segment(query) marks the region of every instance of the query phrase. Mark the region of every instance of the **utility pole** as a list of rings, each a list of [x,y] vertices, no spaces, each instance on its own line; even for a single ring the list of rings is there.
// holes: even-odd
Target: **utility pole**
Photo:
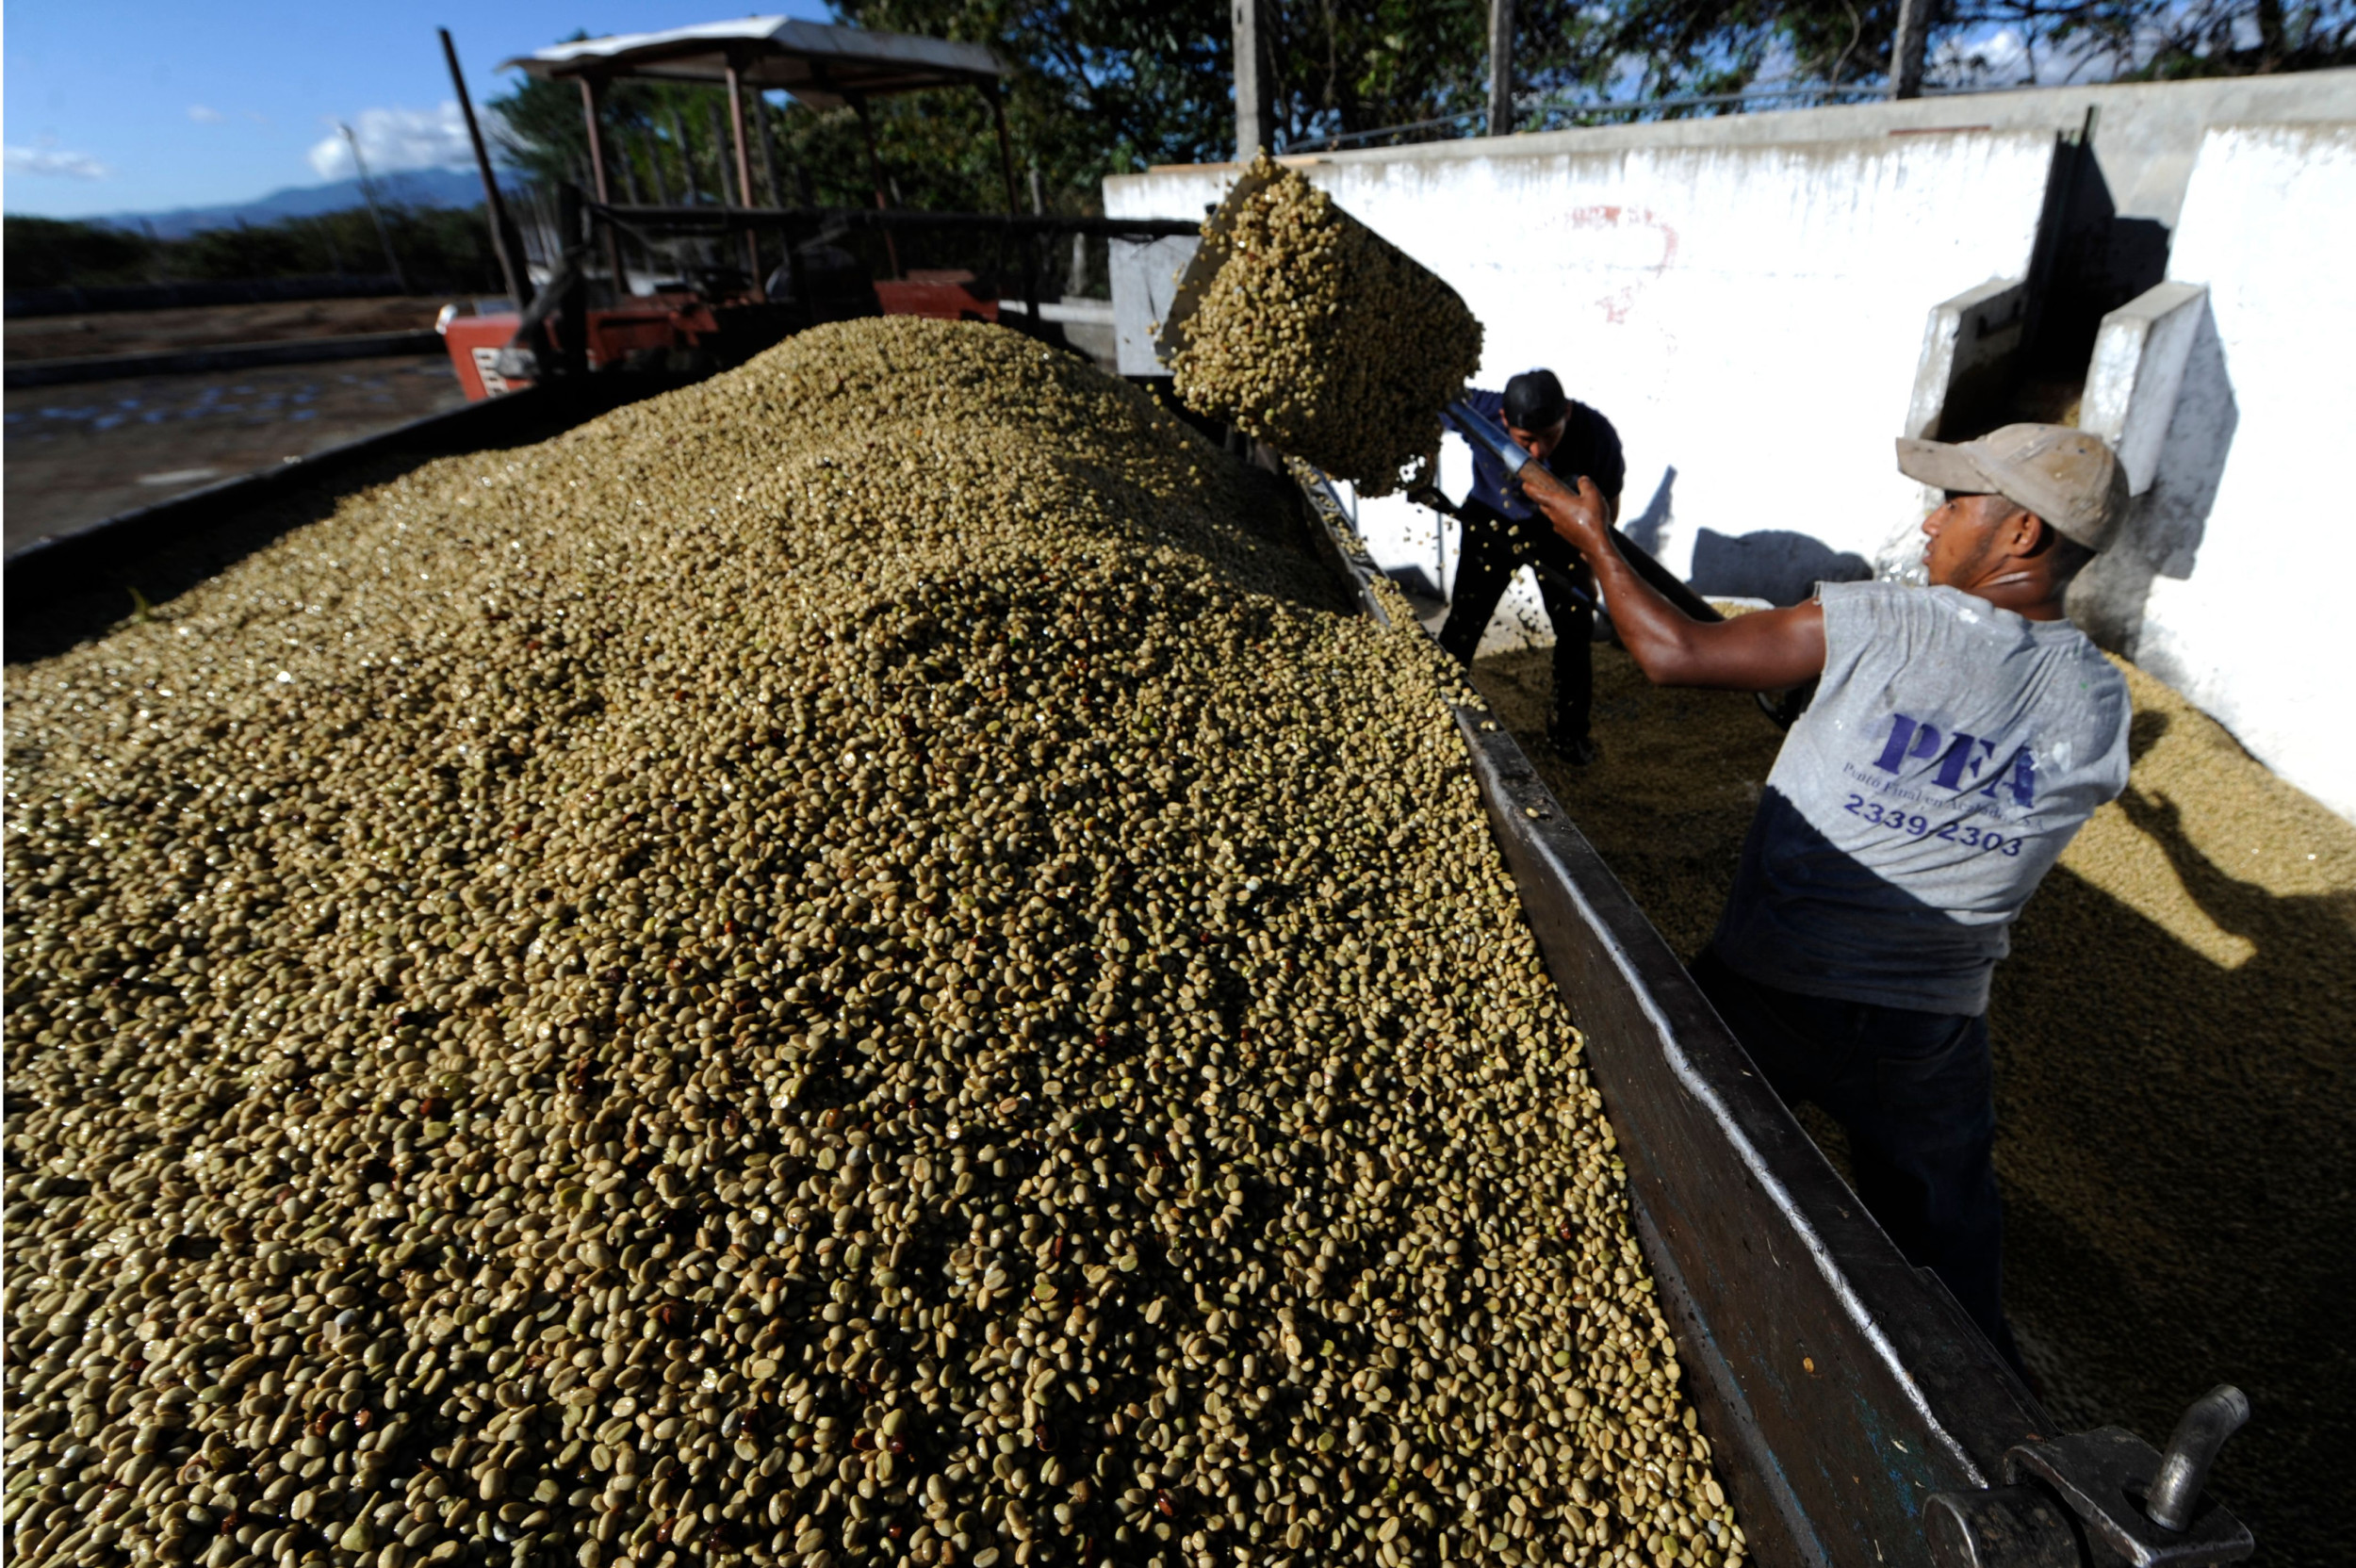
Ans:
[[[1231,0],[1233,19],[1237,162],[1249,161],[1262,149],[1273,152],[1275,122],[1272,76],[1268,65],[1263,24],[1262,0]]]
[[[1928,29],[1931,21],[1932,0],[1900,0],[1895,34],[1893,38],[1890,79],[1890,96],[1894,99],[1910,99],[1922,97]]]
[[[1514,24],[1513,0],[1489,0],[1489,53],[1490,74],[1487,134],[1493,138],[1511,134],[1513,129],[1513,51]]]
[[[388,266],[393,273],[399,291],[404,295],[409,292],[409,286],[399,260],[370,180],[356,137],[349,124],[338,125],[352,151],[364,199],[371,213]]]

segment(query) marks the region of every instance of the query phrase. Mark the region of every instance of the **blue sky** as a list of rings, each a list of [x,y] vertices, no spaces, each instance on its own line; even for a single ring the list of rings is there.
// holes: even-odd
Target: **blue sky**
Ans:
[[[435,26],[450,27],[478,106],[505,82],[496,63],[584,29],[593,34],[650,30],[742,15],[725,0],[490,0],[434,7],[276,0],[8,0],[0,52],[6,171],[0,204],[10,214],[69,217],[238,202],[350,173],[349,157],[335,148],[336,122],[352,122],[374,169],[467,160]],[[824,0],[791,0],[761,10],[826,21]]]

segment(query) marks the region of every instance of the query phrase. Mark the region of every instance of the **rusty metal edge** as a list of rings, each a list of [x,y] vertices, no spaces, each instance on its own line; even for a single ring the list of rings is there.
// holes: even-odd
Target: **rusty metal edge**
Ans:
[[[8,552],[0,565],[0,654],[8,664],[47,657],[81,639],[79,634],[60,641],[39,624],[38,611],[57,601],[130,581],[142,564],[201,540],[241,513],[307,488],[334,485],[358,466],[388,454],[445,455],[496,447],[510,433],[545,418],[575,424],[668,385],[651,381],[641,389],[614,378],[579,390],[541,384],[419,417],[323,449],[302,458],[227,477],[178,496],[121,513],[67,532],[41,536]]]

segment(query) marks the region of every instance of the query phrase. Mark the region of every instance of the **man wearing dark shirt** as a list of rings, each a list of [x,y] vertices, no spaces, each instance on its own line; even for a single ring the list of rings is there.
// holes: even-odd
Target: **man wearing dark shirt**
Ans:
[[[1560,756],[1583,765],[1597,754],[1590,732],[1595,584],[1591,569],[1498,471],[1493,459],[1475,449],[1473,488],[1457,514],[1463,520],[1463,539],[1448,619],[1438,638],[1443,647],[1467,666],[1511,578],[1521,565],[1537,563],[1540,595],[1555,634],[1554,697],[1547,740]],[[1474,412],[1501,425],[1513,441],[1568,484],[1585,474],[1607,499],[1607,526],[1616,519],[1626,469],[1616,432],[1601,414],[1566,397],[1554,373],[1539,368],[1513,377],[1503,392],[1469,391],[1463,400]]]

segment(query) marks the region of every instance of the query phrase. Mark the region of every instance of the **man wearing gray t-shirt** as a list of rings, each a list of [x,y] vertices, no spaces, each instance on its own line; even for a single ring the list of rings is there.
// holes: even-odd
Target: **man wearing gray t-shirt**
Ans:
[[[2066,426],[2013,425],[1960,445],[1901,439],[1898,466],[1948,498],[1923,523],[1928,589],[1876,582],[1824,584],[1810,602],[1710,625],[1690,620],[1642,580],[1612,547],[1600,494],[1525,468],[1527,497],[1593,565],[1622,642],[1654,683],[1763,692],[1820,680],[1812,706],[1792,729],[1764,787],[1723,919],[1693,973],[1780,1095],[1823,1104],[1847,1130],[1859,1196],[1912,1263],[1935,1270],[2009,1361],[2020,1361],[2001,1307],[2001,1212],[1990,1155],[1994,1123],[1986,1012],[1991,974],[2015,917],[2080,826],[2127,782],[2130,705],[2123,678],[2063,615],[2066,587],[2115,531],[2127,497],[2116,456],[2101,439]]]

